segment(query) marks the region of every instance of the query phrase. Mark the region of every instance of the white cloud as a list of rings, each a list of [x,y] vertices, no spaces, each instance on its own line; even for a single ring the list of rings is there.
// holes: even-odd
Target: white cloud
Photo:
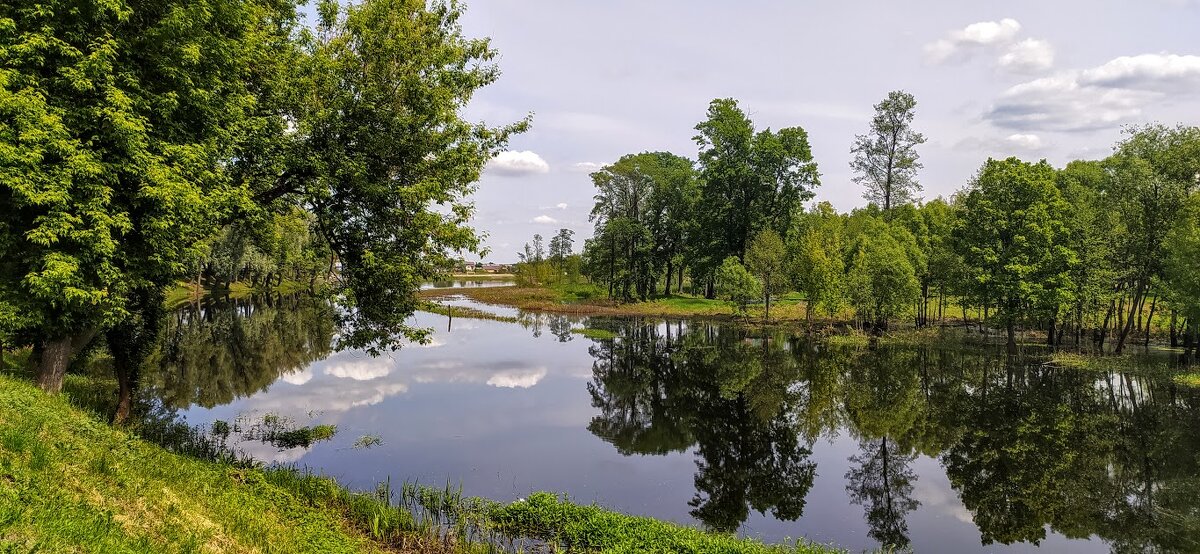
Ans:
[[[544,214],[536,217],[531,220],[531,223],[542,224],[556,224],[559,222],[554,218]]]
[[[279,379],[282,381],[294,385],[303,385],[312,379],[313,375],[311,368],[305,368],[303,371],[291,372],[284,375]]]
[[[1049,42],[1039,39],[1027,38],[1010,46],[1006,52],[999,58],[998,62],[1001,67],[1009,71],[1021,73],[1031,73],[1046,70],[1053,66],[1055,56],[1053,47]]]
[[[925,46],[925,53],[928,60],[932,63],[942,63],[954,60],[960,60],[970,56],[973,50],[983,47],[1009,43],[1022,28],[1019,22],[1010,18],[1006,18],[999,21],[986,21],[973,23],[961,29],[950,32],[947,36]]]
[[[1039,135],[1030,133],[1015,133],[1004,136],[993,136],[985,134],[977,134],[964,138],[953,145],[955,149],[979,155],[1000,158],[1015,155],[1025,155],[1041,153],[1047,145]]]
[[[603,164],[592,162],[578,162],[570,166],[571,170],[575,172],[586,173],[592,173],[600,170],[603,168]]]
[[[1080,84],[1077,72],[1068,72],[1015,85],[1002,93],[985,117],[1000,127],[1021,130],[1074,131],[1092,130],[1116,126],[1140,115],[1142,106],[1153,100],[1156,94],[1138,91],[1087,86]]]
[[[1147,107],[1164,100],[1195,96],[1200,90],[1200,56],[1167,54],[1163,53],[1119,57],[1094,68],[1061,72],[1052,76],[1021,83],[1004,91],[985,115],[986,119],[1001,127],[1017,130],[1082,131],[1109,128],[1136,121]]]
[[[324,373],[334,377],[365,381],[384,377],[390,374],[392,368],[388,362],[381,358],[353,361],[330,364],[324,369]]]
[[[504,388],[530,388],[537,384],[547,373],[547,369],[543,367],[539,368],[512,370],[506,370],[498,372],[488,378],[486,384],[497,387]]]
[[[1043,144],[1041,138],[1035,134],[1012,134],[1005,139],[1011,144],[1019,148],[1030,150],[1036,150],[1041,148]]]
[[[1080,82],[1089,85],[1105,87],[1150,90],[1165,92],[1191,92],[1200,86],[1200,56],[1167,54],[1163,53],[1118,57],[1098,67],[1084,71],[1079,78]]]
[[[549,164],[536,153],[532,151],[506,151],[500,153],[487,163],[487,171],[498,175],[514,177],[548,173],[550,169]]]
[[[569,207],[567,203],[559,203],[554,206],[560,210],[565,210]]]

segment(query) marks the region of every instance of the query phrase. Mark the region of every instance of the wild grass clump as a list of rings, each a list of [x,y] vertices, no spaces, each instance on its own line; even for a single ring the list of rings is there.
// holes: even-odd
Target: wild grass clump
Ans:
[[[533,538],[570,551],[617,553],[704,553],[711,552],[755,554],[760,553],[825,553],[835,551],[829,547],[803,542],[787,545],[770,545],[729,535],[711,533],[650,518],[625,515],[595,506],[580,506],[543,491],[531,495],[525,500],[494,508],[489,515],[496,528],[507,535]]]
[[[420,303],[419,308],[422,311],[455,318],[476,319],[498,321],[512,323],[518,323],[521,321],[516,317],[499,315],[469,306],[451,306],[429,301],[424,301]]]
[[[352,445],[352,449],[367,449],[382,445],[382,438],[376,435],[371,435],[369,434],[360,436]]]
[[[1060,351],[1049,354],[1049,363],[1057,367],[1068,369],[1103,372],[1154,374],[1162,375],[1177,371],[1167,359],[1160,357],[1130,354],[1118,355],[1088,355],[1071,352]]]

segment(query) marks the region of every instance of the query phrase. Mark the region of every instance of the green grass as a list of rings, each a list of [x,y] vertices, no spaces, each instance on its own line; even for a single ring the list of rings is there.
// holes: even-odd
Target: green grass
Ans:
[[[300,500],[289,490],[271,484],[263,470],[203,461],[174,454],[99,421],[67,403],[67,396],[49,397],[30,384],[7,377],[0,377],[0,545],[13,552],[369,552],[382,550],[338,514]]]
[[[1200,373],[1193,372],[1193,373],[1180,374],[1173,377],[1173,381],[1178,384],[1183,386],[1200,388]]]
[[[829,547],[803,542],[790,545],[769,545],[728,535],[710,533],[649,518],[625,515],[594,506],[580,506],[549,493],[533,493],[528,499],[493,508],[488,516],[500,530],[510,534],[528,536],[564,547],[571,551],[618,553],[744,553],[748,554],[793,552],[802,553],[822,553],[836,551]]]
[[[420,310],[445,316],[448,315],[455,318],[478,319],[498,321],[513,323],[518,323],[519,319],[515,317],[496,314],[472,307],[462,306],[451,306],[429,301],[422,301],[417,308]]]
[[[175,287],[168,289],[165,295],[165,305],[170,309],[178,308],[189,303],[193,302],[205,294],[205,291],[196,287],[190,283],[180,282]]]

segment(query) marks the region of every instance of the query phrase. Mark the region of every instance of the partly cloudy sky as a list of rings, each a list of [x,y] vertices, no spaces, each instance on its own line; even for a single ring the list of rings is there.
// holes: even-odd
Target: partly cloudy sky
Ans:
[[[477,194],[476,227],[488,233],[494,261],[514,261],[523,243],[537,231],[548,236],[561,227],[573,228],[582,240],[592,233],[587,218],[593,195],[588,173],[628,153],[662,149],[695,159],[694,129],[712,98],[736,97],[759,128],[805,127],[823,178],[817,196],[844,211],[864,203],[848,167],[853,136],[865,131],[874,105],[893,89],[906,89],[918,99],[915,127],[930,139],[920,151],[925,167],[920,176],[926,198],[950,194],[964,185],[987,157],[1014,155],[1061,165],[1072,159],[1104,157],[1124,125],[1154,121],[1200,123],[1200,2],[1193,0],[942,2],[726,2],[683,0],[482,0],[469,3],[463,26],[471,36],[490,36],[500,53],[501,80],[478,94],[465,115],[497,125],[533,113],[533,130],[512,140],[509,151],[490,163]]]

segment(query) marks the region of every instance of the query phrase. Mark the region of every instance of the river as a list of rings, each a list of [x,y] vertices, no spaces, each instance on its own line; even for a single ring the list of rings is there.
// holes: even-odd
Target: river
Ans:
[[[250,441],[240,446],[259,459],[310,468],[361,490],[385,480],[461,485],[466,494],[511,501],[542,489],[566,494],[578,502],[774,541],[802,537],[862,552],[886,544],[911,547],[918,552],[1019,552],[1200,551],[1200,395],[1163,377],[1053,368],[1035,354],[1015,362],[993,347],[831,345],[790,336],[698,321],[582,318],[519,313],[459,300],[454,303],[519,317],[519,323],[455,317],[449,330],[444,316],[418,312],[413,322],[436,330],[430,342],[374,358],[361,352],[332,350],[337,329],[326,305],[299,297],[267,300],[214,301],[173,313],[144,377],[142,395],[196,426],[276,415],[303,425],[336,424],[336,437],[307,448],[282,449]],[[584,327],[606,331],[616,338],[587,338],[577,332]],[[364,436],[382,441],[369,449],[353,447]],[[1145,363],[1170,364],[1165,354]]]

